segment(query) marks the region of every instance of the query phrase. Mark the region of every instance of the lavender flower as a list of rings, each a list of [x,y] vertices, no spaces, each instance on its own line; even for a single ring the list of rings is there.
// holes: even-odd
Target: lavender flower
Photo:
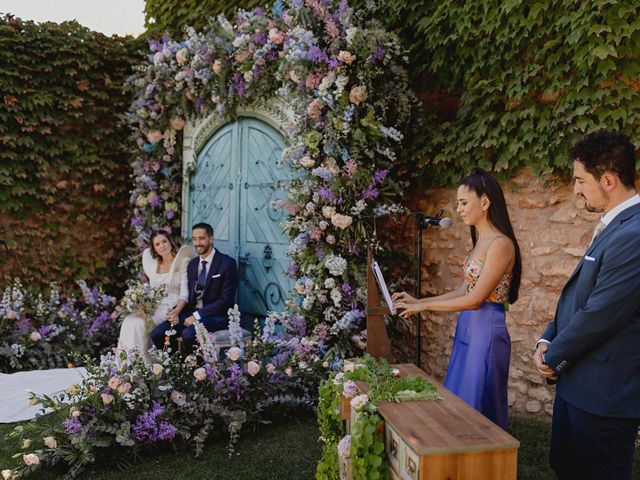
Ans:
[[[67,433],[73,435],[77,435],[81,433],[83,427],[81,421],[77,417],[73,417],[73,418],[65,420],[63,423],[64,428]]]

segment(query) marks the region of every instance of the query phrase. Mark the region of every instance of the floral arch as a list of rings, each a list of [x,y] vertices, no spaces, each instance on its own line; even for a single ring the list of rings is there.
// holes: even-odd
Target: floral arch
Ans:
[[[327,0],[291,0],[285,3],[277,1],[269,14],[259,8],[249,12],[240,10],[233,24],[221,15],[204,32],[186,31],[186,39],[151,41],[148,60],[128,83],[137,94],[128,118],[135,130],[141,154],[133,164],[136,185],[131,197],[133,212],[131,222],[138,247],[145,246],[151,228],[167,228],[183,237],[188,233],[181,229],[181,207],[197,150],[217,127],[249,111],[285,120],[284,131],[287,145],[281,157],[298,175],[288,188],[288,199],[279,205],[289,213],[284,227],[291,240],[289,251],[293,264],[288,273],[296,281],[287,313],[269,316],[268,322],[280,321],[288,332],[319,347],[317,358],[337,363],[363,345],[359,332],[363,329],[365,291],[363,284],[367,247],[378,248],[375,235],[375,218],[403,210],[397,203],[402,187],[388,175],[397,158],[414,102],[404,66],[407,58],[397,39],[364,13],[353,12],[344,0],[338,3]]]

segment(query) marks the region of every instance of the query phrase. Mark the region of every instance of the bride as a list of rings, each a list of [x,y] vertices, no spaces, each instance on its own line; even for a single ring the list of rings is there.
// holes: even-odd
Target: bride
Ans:
[[[188,263],[196,254],[192,247],[183,246],[179,249],[165,230],[156,230],[151,235],[150,239],[151,247],[144,250],[142,257],[143,270],[149,280],[150,285],[154,287],[165,285],[165,295],[156,309],[152,318],[153,324],[156,326],[166,321],[168,310],[177,304],[179,299],[180,287]],[[118,348],[129,350],[137,349],[146,362],[150,364],[150,357],[148,351],[151,346],[150,338],[147,327],[147,319],[139,314],[130,314],[123,320],[118,341]]]

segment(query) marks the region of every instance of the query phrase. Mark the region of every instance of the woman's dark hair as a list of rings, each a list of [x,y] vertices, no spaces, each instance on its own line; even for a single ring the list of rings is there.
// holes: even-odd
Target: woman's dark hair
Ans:
[[[163,236],[168,239],[171,246],[171,250],[174,255],[177,255],[178,247],[169,234],[166,230],[160,229],[158,230],[154,230],[151,234],[150,239],[150,243],[151,247],[150,249],[152,257],[156,259],[160,259],[161,257],[155,250],[153,246],[153,242],[155,238],[159,236]]]
[[[488,218],[491,224],[501,232],[512,240],[515,250],[515,260],[512,273],[512,278],[509,291],[509,303],[515,303],[517,299],[521,280],[522,266],[520,249],[511,224],[503,191],[496,179],[486,171],[479,167],[474,167],[469,175],[465,177],[460,181],[459,186],[464,186],[476,193],[478,197],[487,196],[490,202],[488,213]],[[471,226],[471,234],[472,242],[475,248],[477,240],[477,231],[475,226]]]
[[[629,138],[626,134],[600,130],[589,134],[570,148],[569,153],[570,160],[579,161],[584,167],[597,181],[607,170],[617,175],[624,186],[629,189],[633,189],[635,185],[636,161],[635,150]]]

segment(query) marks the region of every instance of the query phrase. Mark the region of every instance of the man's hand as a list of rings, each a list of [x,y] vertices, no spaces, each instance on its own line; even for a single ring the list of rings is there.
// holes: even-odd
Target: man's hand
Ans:
[[[171,325],[177,325],[179,321],[178,313],[176,309],[174,308],[169,308],[167,314],[167,319]]]
[[[545,342],[539,342],[533,355],[534,365],[537,371],[542,375],[547,378],[551,380],[557,380],[557,375],[554,370],[544,363],[544,354],[549,350],[549,344]]]
[[[196,320],[194,316],[192,314],[191,316],[187,317],[184,322],[184,328],[189,327],[194,324]]]

